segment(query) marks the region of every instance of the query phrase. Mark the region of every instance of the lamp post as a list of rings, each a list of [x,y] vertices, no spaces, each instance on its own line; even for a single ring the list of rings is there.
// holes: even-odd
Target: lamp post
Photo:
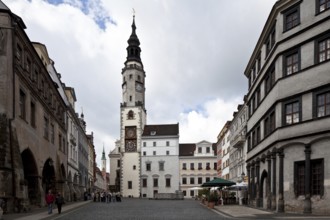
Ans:
[[[245,196],[245,192],[243,188],[243,186],[245,174],[243,171],[241,174],[241,179],[242,189],[241,187],[240,192],[239,205],[242,205],[243,203],[244,198]]]

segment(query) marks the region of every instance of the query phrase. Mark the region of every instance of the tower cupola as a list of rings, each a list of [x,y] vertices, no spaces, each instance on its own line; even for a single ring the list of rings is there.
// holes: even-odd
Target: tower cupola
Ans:
[[[127,49],[127,61],[125,62],[132,61],[136,61],[141,63],[140,52],[141,54],[141,48],[139,47],[140,43],[140,42],[136,34],[135,16],[133,14],[133,22],[131,26],[132,28],[132,32],[129,39],[127,41],[129,45],[128,46],[126,49]]]

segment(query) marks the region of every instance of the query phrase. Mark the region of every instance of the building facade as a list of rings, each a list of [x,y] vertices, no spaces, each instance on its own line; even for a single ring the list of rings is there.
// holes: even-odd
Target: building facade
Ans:
[[[13,199],[16,198],[15,204],[22,204],[26,207],[30,204],[37,205],[44,205],[44,195],[49,190],[64,189],[63,176],[68,172],[62,155],[67,151],[63,145],[63,139],[59,139],[60,134],[66,142],[66,105],[48,71],[25,32],[26,27],[22,19],[13,13],[0,1],[0,27],[2,35],[0,39],[0,61],[1,65],[0,72],[0,149],[1,153],[0,164],[0,195],[7,203],[7,208],[9,212],[16,210]]]
[[[141,140],[142,140],[141,157],[141,196],[144,198],[154,198],[158,193],[169,194],[175,194],[179,189],[179,124],[169,124],[165,125],[146,125],[143,132]]]
[[[195,144],[179,144],[179,152],[180,174],[180,189],[183,193],[184,198],[193,198],[197,195],[197,191],[191,188],[200,187],[203,183],[214,179],[217,175],[217,158],[216,153],[217,151],[216,146],[217,145],[204,140]]]
[[[110,191],[113,192],[120,192],[120,183],[121,167],[121,163],[120,144],[120,140],[117,140],[115,143],[115,148],[109,153],[110,165]]]
[[[234,112],[233,117],[231,124],[229,128],[230,132],[230,141],[229,162],[230,180],[234,182],[240,182],[244,181],[245,176],[246,172],[246,164],[245,164],[247,148],[246,135],[247,110],[246,105],[238,105],[237,111]]]
[[[249,80],[249,90],[247,96],[247,104],[249,111],[249,118],[247,124],[247,139],[248,143],[247,164],[247,172],[249,183],[249,200],[251,205],[280,212],[292,212],[329,214],[330,175],[329,171],[330,157],[329,153],[330,133],[330,77],[329,73],[330,65],[330,24],[329,20],[330,12],[330,5],[328,1],[317,0],[313,1],[280,0],[275,3],[272,9],[246,68],[245,73]]]
[[[220,170],[221,176],[218,176],[218,177],[229,180],[230,178],[229,161],[230,141],[230,131],[231,121],[227,121],[221,130],[218,136],[218,147],[220,147],[221,148],[217,151],[221,154],[217,156],[219,162],[219,157],[221,161],[220,168],[217,168]]]

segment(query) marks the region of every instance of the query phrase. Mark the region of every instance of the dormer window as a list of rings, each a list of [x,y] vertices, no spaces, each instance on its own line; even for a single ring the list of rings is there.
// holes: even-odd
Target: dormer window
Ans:
[[[150,134],[151,135],[153,136],[156,135],[156,131],[151,131]]]

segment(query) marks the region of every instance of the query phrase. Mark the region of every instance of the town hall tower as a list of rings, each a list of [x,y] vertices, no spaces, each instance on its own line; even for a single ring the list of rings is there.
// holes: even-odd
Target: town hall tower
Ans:
[[[136,197],[140,197],[140,167],[141,137],[146,121],[145,96],[145,74],[140,55],[141,52],[139,39],[136,34],[135,17],[133,15],[132,32],[130,37],[128,40],[127,57],[124,68],[122,70],[122,101],[120,109],[120,123],[121,127],[120,140],[121,166],[121,170],[120,189],[122,196],[127,197],[131,196]]]

